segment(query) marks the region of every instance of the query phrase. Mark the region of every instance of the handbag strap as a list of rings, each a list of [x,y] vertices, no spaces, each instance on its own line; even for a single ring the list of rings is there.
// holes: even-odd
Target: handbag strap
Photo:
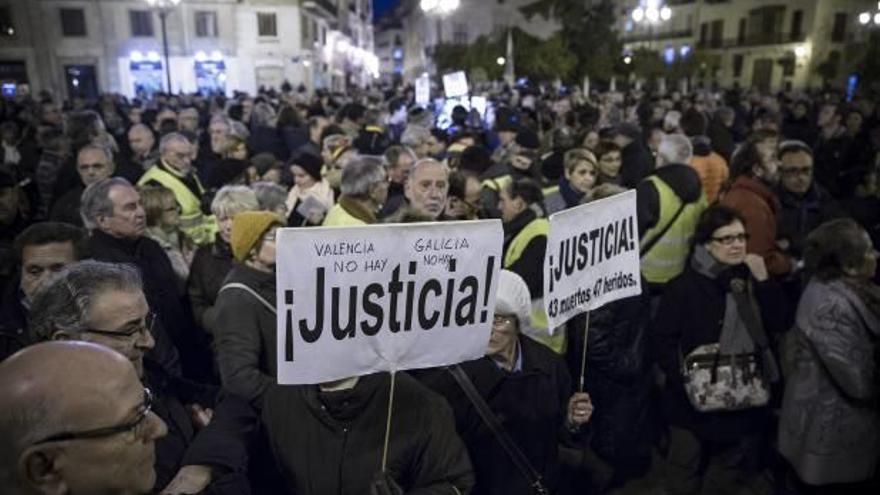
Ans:
[[[735,290],[732,291],[734,301],[737,306],[737,309],[754,343],[759,350],[759,354],[761,358],[762,370],[766,377],[771,383],[775,383],[779,381],[781,376],[778,364],[770,348],[769,341],[758,314],[758,309],[751,296],[751,282],[744,289],[739,291]]]
[[[470,378],[459,365],[454,365],[447,368],[475,408],[477,412],[506,452],[511,460],[527,480],[537,495],[545,495],[549,493],[543,483],[540,475],[535,469],[501,424],[497,416],[493,413],[488,405],[476,389]]]
[[[250,287],[244,284],[235,282],[230,283],[226,284],[217,292],[222,292],[227,289],[238,289],[247,292],[257,299],[261,304],[274,314],[277,314],[275,307]]]

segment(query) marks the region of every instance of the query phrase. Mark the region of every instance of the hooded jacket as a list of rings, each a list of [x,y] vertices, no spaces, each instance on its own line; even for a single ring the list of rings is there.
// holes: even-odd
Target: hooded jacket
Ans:
[[[777,216],[780,209],[780,203],[774,192],[760,179],[746,175],[742,175],[735,180],[728,191],[721,196],[720,203],[737,211],[744,217],[746,223],[745,228],[750,237],[747,246],[748,252],[762,256],[765,260],[769,272],[774,275],[785,274],[791,272],[792,266],[790,258],[779,250],[776,245],[777,233]]]
[[[317,385],[275,386],[267,392],[262,413],[266,439],[283,482],[272,493],[285,493],[301,495],[362,495],[370,493],[371,480],[380,471],[389,395],[390,374],[380,373],[360,377],[353,389],[324,393]],[[396,375],[392,427],[388,452],[387,473],[409,495],[448,495],[469,493],[473,483],[473,470],[464,445],[455,431],[455,423],[449,407],[442,398],[403,372]]]

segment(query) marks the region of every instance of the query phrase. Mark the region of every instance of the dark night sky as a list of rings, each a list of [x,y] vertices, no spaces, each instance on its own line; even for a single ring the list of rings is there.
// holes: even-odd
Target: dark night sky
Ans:
[[[378,19],[382,14],[391,9],[399,3],[399,0],[374,0],[373,4],[374,10],[374,18]]]

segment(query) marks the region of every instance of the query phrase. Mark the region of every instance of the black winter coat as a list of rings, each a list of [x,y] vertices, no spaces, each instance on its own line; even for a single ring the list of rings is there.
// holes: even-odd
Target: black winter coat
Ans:
[[[193,342],[190,338],[193,331],[191,316],[177,292],[177,279],[170,262],[163,248],[155,241],[146,237],[131,239],[115,238],[99,230],[93,230],[89,241],[89,250],[93,260],[134,265],[139,271],[143,281],[143,290],[150,308],[159,318],[158,324],[153,330],[156,345],[147,356],[165,367],[169,371],[175,372],[192,357]]]
[[[217,360],[223,386],[229,391],[247,399],[257,408],[261,405],[263,396],[267,389],[276,382],[277,365],[276,356],[276,315],[251,294],[241,289],[232,288],[220,292],[216,300],[217,313],[214,337]],[[276,305],[275,275],[258,271],[242,264],[236,263],[222,284],[241,283],[251,288],[272,306]]]
[[[318,386],[273,386],[266,395],[262,416],[267,440],[284,483],[265,493],[287,493],[301,495],[367,495],[373,478],[381,469],[382,451],[389,395],[390,375],[381,373],[361,377],[353,389],[334,392],[320,392]],[[444,400],[405,373],[397,373],[396,380],[387,470],[407,495],[422,495],[468,493],[473,485],[473,471],[462,441],[455,433],[453,417]]]
[[[564,426],[568,402],[573,392],[570,375],[563,359],[541,344],[521,335],[519,339],[522,363],[522,371],[509,373],[487,357],[461,364],[477,390],[500,420],[505,429],[536,470],[540,473],[546,486],[553,492],[558,484],[560,468],[558,453],[560,442],[567,442]],[[478,480],[473,495],[526,495],[532,493],[526,479],[517,468],[450,373],[444,369],[425,373],[420,376],[424,383],[445,397],[454,410],[458,431],[468,448]]]
[[[187,289],[196,321],[206,332],[213,333],[217,314],[217,308],[215,304],[219,290],[222,286],[224,280],[232,268],[233,262],[231,247],[218,236],[213,244],[199,247],[195,253],[190,269]]]
[[[647,146],[641,139],[636,139],[621,150],[621,154],[622,164],[620,172],[621,182],[624,187],[631,189],[636,187],[642,180],[653,172],[655,168],[655,160]]]
[[[590,444],[594,451],[604,459],[615,464],[643,461],[650,457],[652,412],[650,395],[652,382],[651,365],[648,354],[649,345],[647,331],[649,308],[647,297],[643,295],[616,301],[591,312],[588,339],[586,373],[586,390],[590,395],[595,409],[590,421]],[[575,380],[579,381],[582,356],[586,315],[582,314],[568,321],[567,327],[569,344],[567,354],[568,365]]]
[[[692,408],[685,395],[680,368],[680,356],[685,356],[699,346],[719,342],[726,306],[726,293],[732,278],[749,278],[752,283],[755,298],[760,309],[760,315],[766,334],[787,331],[791,324],[791,311],[785,295],[777,283],[772,280],[758,282],[751,277],[745,264],[730,268],[714,280],[696,272],[689,263],[684,272],[666,285],[654,324],[656,358],[666,376],[666,384],[663,396],[663,405],[667,421],[671,424],[691,429],[701,437],[722,442],[734,441],[746,433],[756,433],[766,426],[769,419],[769,408],[759,408],[733,412],[701,413]]]
[[[248,451],[255,438],[258,427],[258,417],[254,410],[242,399],[223,393],[219,388],[195,383],[168,375],[160,369],[148,365],[144,381],[154,394],[153,411],[167,424],[168,434],[156,441],[156,456],[154,464],[157,476],[154,489],[157,493],[166,486],[184,465],[206,465],[213,469],[213,481],[206,489],[205,494],[246,494],[251,492],[247,480]],[[197,430],[185,405],[196,404],[213,410],[212,419],[206,427]]]

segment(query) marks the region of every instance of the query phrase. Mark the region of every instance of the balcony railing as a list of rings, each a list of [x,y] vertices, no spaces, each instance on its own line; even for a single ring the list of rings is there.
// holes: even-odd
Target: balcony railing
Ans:
[[[753,35],[742,38],[721,40],[717,39],[700,40],[698,43],[698,48],[707,49],[721,49],[726,48],[749,47],[795,43],[803,42],[805,39],[805,33],[764,33]]]
[[[650,41],[658,41],[685,38],[689,38],[693,36],[693,31],[689,29],[684,30],[674,31],[647,32],[629,33],[622,36],[621,40],[625,43],[632,43]]]

